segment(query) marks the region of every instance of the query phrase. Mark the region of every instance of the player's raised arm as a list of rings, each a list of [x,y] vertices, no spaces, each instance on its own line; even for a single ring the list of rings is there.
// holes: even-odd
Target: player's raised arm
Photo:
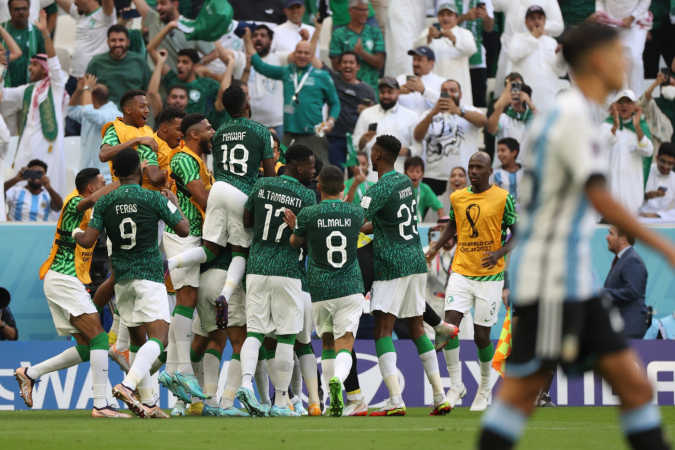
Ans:
[[[72,231],[72,236],[80,247],[85,248],[89,248],[93,247],[97,240],[100,233],[100,231],[90,226],[85,230],[78,228]]]
[[[297,218],[293,211],[287,208],[284,212],[284,221],[290,229],[294,230],[293,234],[290,237],[290,245],[294,248],[298,248],[302,246],[306,238],[306,235],[301,236],[296,234],[297,229],[296,228]]]
[[[77,206],[77,211],[81,213],[93,207],[100,197],[107,194],[112,191],[116,189],[120,186],[120,181],[118,180],[107,185],[103,188],[96,191],[88,197],[80,201]]]
[[[450,220],[447,224],[433,248],[429,249],[425,256],[427,261],[431,261],[436,255],[441,248],[457,233],[457,228],[455,220]],[[450,211],[452,218],[452,207]]]

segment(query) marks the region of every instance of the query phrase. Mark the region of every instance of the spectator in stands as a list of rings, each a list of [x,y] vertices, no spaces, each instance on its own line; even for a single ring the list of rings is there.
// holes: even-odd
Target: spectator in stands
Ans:
[[[178,20],[180,16],[179,7],[179,0],[156,0],[156,11],[150,8],[145,0],[133,0],[134,3],[143,20],[143,26],[148,27],[148,37],[151,40],[165,28],[170,23]],[[172,29],[161,42],[159,48],[167,50],[168,54],[167,63],[172,70],[176,70],[179,57],[179,51],[186,49],[193,49],[204,55],[205,63],[218,58],[214,43],[194,40],[187,40],[184,32],[177,29]],[[147,83],[144,87],[134,86],[129,89],[136,88],[147,89]]]
[[[8,306],[0,309],[0,341],[5,340],[10,341],[14,341],[18,340],[18,329],[16,325],[16,322]]]
[[[378,79],[380,71],[384,68],[386,52],[383,35],[379,28],[368,24],[369,0],[349,0],[349,7],[350,21],[346,26],[335,29],[332,35],[329,54],[334,70],[339,70],[339,57],[344,51],[351,50],[358,54],[361,60],[360,70],[357,74],[357,78],[369,84],[374,89],[378,89]]]
[[[494,9],[491,0],[469,0],[471,1],[462,3],[463,8],[459,12],[458,25],[472,32],[477,47],[477,51],[469,59],[473,105],[479,107],[486,107],[486,95],[488,74],[486,62],[486,50],[483,44],[483,33],[492,33],[494,26]]]
[[[675,25],[671,20],[671,4],[670,0],[652,0],[650,7],[653,17],[652,26],[648,33],[646,43],[643,54],[644,72],[645,79],[655,79],[660,68],[660,59],[662,56],[666,64],[668,68],[675,59],[675,41],[672,36],[675,36]]]
[[[274,42],[275,51],[289,53],[294,51],[297,44],[302,40],[310,40],[315,32],[315,27],[306,24],[302,22],[305,11],[305,7],[304,0],[285,0],[283,11],[287,19],[284,23],[275,28],[274,31],[276,38]],[[318,58],[321,53],[317,45],[315,54]]]
[[[643,338],[644,340],[650,339],[675,340],[675,313],[674,313],[659,319],[653,319],[652,323],[646,332]]]
[[[275,66],[263,62],[252,43],[250,28],[244,36],[248,55],[252,55],[251,64],[259,74],[282,81],[284,88],[284,131],[282,143],[288,147],[292,142],[310,147],[322,160],[328,160],[328,142],[324,134],[331,131],[340,112],[340,105],[336,90],[332,80],[327,72],[322,70],[315,70],[311,64],[314,57],[314,46],[310,43],[303,41],[297,44],[293,57],[293,62],[283,66]],[[328,104],[328,119],[324,121],[322,111],[324,104]]]
[[[6,69],[8,69],[9,64],[23,57],[23,52],[19,46],[6,29],[0,26],[0,64]],[[1,84],[6,87],[13,87],[11,77],[9,70],[4,70],[2,75],[0,77]],[[9,52],[9,58],[7,57],[6,52]]]
[[[415,45],[428,45],[435,53],[436,61],[433,72],[445,80],[451,79],[456,81],[464,88],[464,104],[473,106],[473,101],[469,63],[469,58],[477,52],[476,42],[472,32],[457,25],[459,17],[458,10],[454,2],[442,2],[439,6],[438,17],[440,30],[434,25],[423,31],[416,42]]]
[[[15,167],[24,167],[29,160],[40,159],[51,167],[51,184],[58,193],[64,194],[66,188],[65,179],[65,159],[63,147],[64,129],[64,115],[65,85],[69,76],[61,68],[51,37],[47,29],[46,13],[41,10],[40,19],[36,27],[42,34],[47,54],[39,54],[32,59],[29,67],[30,83],[19,87],[3,89],[0,106],[3,115],[7,114],[12,115],[21,111],[22,117],[19,132],[20,139],[14,163]],[[29,105],[26,109],[23,104]]]
[[[495,12],[502,12],[504,15],[504,25],[503,32],[500,39],[502,50],[499,55],[497,71],[495,77],[496,80],[506,79],[506,75],[513,71],[511,63],[505,50],[508,49],[511,39],[515,34],[528,31],[523,20],[529,7],[534,6],[539,6],[545,11],[546,17],[546,21],[544,29],[545,34],[554,38],[558,37],[562,33],[564,28],[564,24],[558,0],[492,0]],[[504,88],[501,84],[496,84],[494,94],[496,99],[501,94]],[[531,86],[530,80],[527,80]]]
[[[99,156],[99,150],[102,140],[101,129],[106,123],[114,121],[118,117],[123,115],[115,103],[110,101],[107,86],[97,83],[97,79],[93,75],[87,74],[79,79],[69,103],[67,113],[70,118],[82,125],[79,169],[88,168],[97,168],[105,178],[107,183],[111,182],[111,177],[109,165],[100,161]]]
[[[650,0],[596,0],[596,12],[592,19],[599,22],[622,28],[621,37],[625,47],[626,71],[628,86],[638,97],[644,92],[644,69],[643,54],[648,33],[652,25],[651,17],[649,9]]]
[[[0,168],[4,168],[4,160],[7,155],[9,146],[10,138],[11,140],[10,132],[1,114],[0,116]],[[7,219],[7,215],[5,209],[5,205],[4,188],[0,190],[0,222],[5,222]],[[0,184],[4,185],[4,169],[0,169]]]
[[[267,77],[259,73],[251,66],[249,60],[241,79],[249,84],[250,99],[252,119],[264,125],[269,128],[273,128],[280,139],[283,135],[283,122],[284,94],[282,81]],[[288,64],[288,53],[272,52],[271,49],[274,43],[275,32],[264,24],[258,26],[252,33],[252,42],[256,52],[264,63],[276,66],[283,66]]]
[[[330,10],[332,14],[332,20],[333,32],[338,28],[343,27],[350,23],[351,19],[349,8],[350,0],[330,0],[329,3]],[[368,2],[368,18],[366,23],[373,26],[379,26],[375,11],[372,3],[378,3],[376,2]],[[379,0],[381,4],[383,0]]]
[[[529,86],[522,84],[522,82],[515,82],[507,81],[507,87],[494,104],[494,110],[490,116],[485,130],[499,140],[506,138],[512,138],[521,144],[521,148],[524,148],[529,134],[529,125],[537,110],[531,98],[532,90]],[[518,161],[523,161],[523,155],[519,153]]]
[[[330,164],[339,167],[345,162],[347,153],[347,133],[353,133],[360,113],[366,108],[376,103],[376,95],[371,86],[356,78],[360,65],[358,55],[352,51],[346,51],[339,58],[339,72],[336,72],[324,65],[324,69],[329,72],[333,80],[341,106],[340,113],[333,129],[327,135],[329,146],[328,153]]]
[[[228,0],[234,11],[234,19],[238,21],[259,22],[274,24],[281,24],[286,21],[286,17],[283,11],[283,3],[278,0]]]
[[[644,185],[643,158],[651,157],[653,153],[653,146],[650,132],[642,115],[642,110],[635,105],[636,95],[630,90],[624,90],[618,94],[611,108],[612,116],[601,125],[601,131],[610,147],[610,169],[609,180],[610,190],[614,197],[621,202],[627,211],[636,214],[644,201]]]
[[[492,177],[493,184],[509,192],[514,198],[519,205],[522,189],[522,181],[524,174],[524,168],[517,161],[521,146],[517,140],[509,137],[498,140],[497,151],[497,158],[500,163],[499,167],[494,170]]]
[[[616,255],[601,292],[612,300],[613,304],[619,311],[624,323],[623,331],[629,339],[642,339],[647,329],[646,317],[647,313],[645,298],[648,274],[646,266],[640,256],[633,247],[636,240],[615,226],[611,226],[606,239],[608,243],[608,250]]]
[[[436,58],[432,49],[426,46],[421,46],[407,52],[414,59],[412,64],[414,76],[407,74],[403,74],[397,77],[397,81],[401,87],[401,95],[398,100],[400,104],[420,114],[434,107],[440,97],[441,86],[446,79],[434,73],[433,72]]]
[[[438,215],[438,220],[445,216],[443,206],[436,195],[428,185],[422,181],[425,171],[425,165],[423,159],[418,156],[414,156],[406,159],[404,166],[404,173],[411,181],[413,185],[413,194],[416,201],[417,222],[421,223],[428,209],[435,211]]]
[[[67,91],[72,95],[76,88],[79,79],[85,75],[87,67],[93,57],[109,51],[107,39],[107,29],[116,24],[116,18],[114,0],[78,0],[74,2],[70,0],[55,0],[58,5],[77,22],[73,52],[71,56],[70,75]]]
[[[103,84],[108,88],[111,101],[118,103],[124,93],[133,89],[147,89],[151,73],[145,58],[136,53],[129,52],[129,35],[126,27],[119,25],[114,25],[107,30],[109,52],[93,57],[87,68],[86,72],[97,77],[99,83]]]
[[[448,80],[442,84],[441,91],[442,96],[431,111],[417,123],[414,129],[414,140],[425,143],[427,168],[426,175],[423,181],[428,184],[436,195],[441,195],[446,191],[448,178],[453,167],[467,167],[470,157],[479,150],[479,130],[487,124],[487,117],[475,107],[462,103],[463,91],[459,83],[453,80]]]
[[[675,144],[667,142],[662,144],[659,148],[656,163],[652,164],[645,189],[644,204],[640,210],[641,216],[655,218],[662,217],[663,213],[673,210],[675,206],[675,174],[673,170],[675,167]]]
[[[15,177],[4,183],[4,188],[7,210],[8,221],[22,221],[26,222],[45,221],[51,221],[51,211],[60,211],[63,205],[62,197],[52,188],[50,180],[46,174],[48,166],[43,161],[37,159],[28,161],[27,166],[21,168]],[[26,180],[26,184],[16,185]]]
[[[34,24],[29,22],[29,16],[30,2],[27,0],[8,0],[8,4],[10,16],[10,20],[1,24],[0,27],[10,35],[19,47],[22,53],[21,57],[15,58],[10,58],[10,62],[7,70],[8,74],[6,76],[11,82],[8,87],[17,87],[29,83],[29,75],[28,68],[31,59],[37,55],[46,53],[44,41],[41,33]],[[8,49],[10,47],[4,32],[1,36]],[[13,131],[11,125],[9,130]]]
[[[468,185],[468,180],[467,173],[465,168],[460,166],[452,168],[448,182],[448,188],[446,192],[440,196],[441,202],[445,210],[449,211],[451,207],[449,198],[451,194],[457,190],[466,188]]]
[[[528,32],[514,34],[506,50],[514,70],[522,75],[527,80],[533,91],[533,102],[540,110],[546,110],[552,103],[558,91],[557,80],[566,74],[566,66],[558,47],[556,40],[544,34],[546,19],[545,11],[539,5],[529,7],[524,18]]]
[[[655,80],[645,92],[644,95],[645,99],[649,101],[653,99],[659,111],[670,121],[672,130],[675,130],[675,78],[671,75],[667,76],[660,71],[657,75]],[[653,97],[653,91],[658,86],[660,86],[660,97]],[[663,136],[663,141],[672,141],[672,131],[670,136]]]
[[[355,149],[359,151],[365,151],[369,158],[372,146],[379,135],[392,135],[401,141],[401,150],[395,165],[396,170],[402,173],[404,169],[404,161],[407,156],[411,156],[416,145],[413,135],[413,129],[418,121],[418,115],[413,111],[399,104],[400,86],[394,77],[386,77],[379,79],[379,104],[367,108],[362,111],[357,121],[352,138]],[[377,182],[378,177],[376,172],[370,172],[367,177],[368,181]]]
[[[375,183],[367,180],[367,177],[369,173],[369,164],[370,160],[367,153],[360,151],[356,153],[359,165],[352,168],[353,174],[354,176],[345,181],[345,186],[344,197],[345,201],[357,204],[360,204],[363,196],[369,187]]]

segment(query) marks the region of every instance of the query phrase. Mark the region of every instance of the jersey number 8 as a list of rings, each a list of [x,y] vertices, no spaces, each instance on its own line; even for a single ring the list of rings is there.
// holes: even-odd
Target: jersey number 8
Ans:
[[[249,156],[249,152],[242,143],[236,145],[230,149],[229,160],[228,164],[228,146],[224,143],[221,147],[223,151],[223,169],[230,172],[235,175],[242,176],[247,174],[248,167],[247,163]],[[237,158],[235,155],[235,150],[241,150],[243,153],[241,158]],[[235,165],[239,165],[241,168],[241,172],[236,171]]]
[[[403,204],[400,207],[397,214],[397,218],[402,218],[404,211],[407,213],[407,219],[399,224],[399,233],[402,238],[406,240],[413,239],[414,235],[406,233],[405,228],[411,226],[413,234],[418,234],[416,223],[417,222],[413,223],[414,216],[416,213],[416,202],[417,201],[413,200],[412,205],[412,211],[407,205]]]
[[[337,231],[333,231],[326,239],[326,245],[328,249],[327,256],[327,260],[332,266],[336,268],[340,268],[346,263],[347,257],[346,246],[347,248],[347,239],[341,232]],[[340,238],[341,242],[339,246],[333,246],[332,241],[333,237]],[[335,262],[333,254],[338,253],[341,255],[340,262]]]

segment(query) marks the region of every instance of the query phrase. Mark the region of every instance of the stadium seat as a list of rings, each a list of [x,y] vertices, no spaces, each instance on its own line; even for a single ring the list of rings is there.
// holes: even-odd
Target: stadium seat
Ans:
[[[324,21],[321,30],[319,39],[320,58],[327,66],[332,67],[332,64],[329,56],[329,52],[332,35],[332,17],[327,17]]]
[[[64,14],[58,16],[55,30],[54,41],[55,48],[66,49],[71,55],[74,49],[75,37],[77,22],[70,15]]]

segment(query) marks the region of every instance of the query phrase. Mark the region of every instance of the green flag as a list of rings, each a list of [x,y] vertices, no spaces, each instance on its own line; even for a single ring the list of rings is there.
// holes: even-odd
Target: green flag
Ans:
[[[353,144],[352,135],[349,133],[346,134],[347,148],[347,160],[343,163],[340,164],[345,168],[356,166],[360,165],[359,164],[356,151]]]
[[[209,42],[213,42],[218,40],[227,33],[233,18],[233,9],[227,0],[205,0],[205,1],[196,19],[192,20],[181,16],[178,21],[178,29],[185,33],[187,40],[200,40]]]

